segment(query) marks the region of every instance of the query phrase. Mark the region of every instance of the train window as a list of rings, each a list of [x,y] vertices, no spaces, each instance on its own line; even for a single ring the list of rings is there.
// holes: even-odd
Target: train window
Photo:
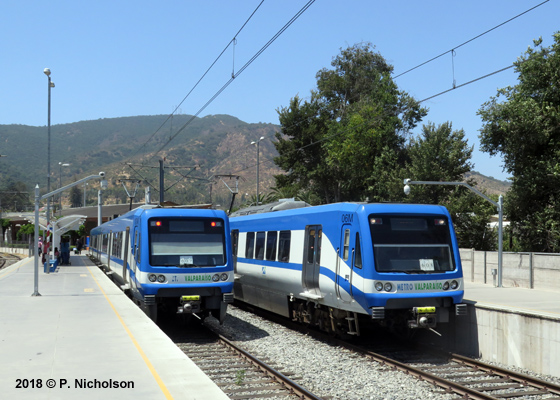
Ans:
[[[307,249],[307,262],[310,264],[320,264],[321,250],[321,245],[322,229],[308,228]]]
[[[238,248],[239,230],[236,229],[231,231],[232,249],[232,250],[234,257],[237,257]]]
[[[255,259],[263,260],[264,258],[265,246],[265,239],[266,235],[265,232],[257,232],[255,246]]]
[[[102,244],[102,249],[101,249],[103,253],[107,253],[108,239],[108,235],[106,234],[103,235]]]
[[[139,231],[138,236],[138,241],[137,246],[138,244],[136,258],[136,262],[140,264],[141,262],[141,244],[140,246],[141,240],[141,234]]]
[[[361,253],[360,236],[358,232],[356,234],[355,251],[355,255],[354,266],[357,268],[362,268],[362,257]]]
[[[314,256],[315,238],[315,233],[316,233],[315,229],[309,229],[308,233],[307,244],[308,244],[307,251],[308,263],[313,264],[314,260]]]
[[[266,250],[266,260],[273,261],[277,260],[276,259],[276,255],[277,239],[278,233],[275,231],[270,231],[267,233]]]
[[[250,259],[254,258],[254,245],[255,233],[253,232],[248,232],[247,235],[246,240],[245,257]]]
[[[316,255],[316,259],[315,261],[317,265],[320,265],[321,255],[321,244],[322,234],[322,230],[320,227],[318,230],[317,244]]]
[[[290,249],[291,235],[291,231],[280,231],[278,247],[278,260],[282,262],[289,262]]]
[[[225,240],[226,234],[224,228],[224,220],[190,217],[184,217],[170,217],[152,218],[148,220],[149,247],[150,264],[160,266],[175,266],[185,268],[224,265],[227,259]]]
[[[122,232],[115,232],[113,235],[112,250],[111,255],[113,255],[119,257],[121,256],[122,242]]]
[[[348,229],[346,229],[344,233],[344,237],[343,254],[343,260],[346,261],[348,260],[349,256],[350,235],[350,230]]]

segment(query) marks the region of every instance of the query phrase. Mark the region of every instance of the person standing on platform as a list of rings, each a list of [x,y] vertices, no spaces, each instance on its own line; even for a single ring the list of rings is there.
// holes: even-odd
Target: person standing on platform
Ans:
[[[77,254],[80,255],[81,253],[82,247],[82,243],[79,237],[76,242],[76,244]]]

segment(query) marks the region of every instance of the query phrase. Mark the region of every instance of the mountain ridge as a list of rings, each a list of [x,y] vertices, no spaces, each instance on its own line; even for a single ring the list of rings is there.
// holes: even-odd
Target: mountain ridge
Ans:
[[[51,190],[58,187],[59,180],[65,185],[84,176],[105,171],[110,182],[110,189],[105,196],[109,201],[113,196],[116,203],[129,201],[122,186],[124,179],[137,179],[150,183],[154,188],[159,188],[159,176],[158,161],[164,159],[166,188],[172,185],[173,194],[169,196],[175,202],[203,202],[226,203],[231,195],[229,189],[219,179],[207,180],[216,175],[238,175],[239,197],[243,201],[255,195],[257,148],[250,143],[264,137],[259,146],[259,177],[261,193],[267,193],[274,184],[274,176],[283,172],[271,161],[277,154],[272,139],[281,126],[268,123],[246,123],[233,116],[221,114],[206,116],[202,118],[181,114],[170,117],[165,115],[120,117],[51,125]],[[44,193],[46,189],[47,137],[47,128],[12,124],[0,126],[0,153],[10,156],[9,163],[4,162],[0,171],[0,179],[10,181],[16,180],[24,182],[29,187],[34,187],[38,182]],[[505,194],[510,184],[473,171],[467,176],[475,179],[478,188],[493,194]],[[61,163],[70,163],[69,167],[62,168]],[[232,180],[230,188],[236,187]],[[153,155],[160,148],[160,153]]]

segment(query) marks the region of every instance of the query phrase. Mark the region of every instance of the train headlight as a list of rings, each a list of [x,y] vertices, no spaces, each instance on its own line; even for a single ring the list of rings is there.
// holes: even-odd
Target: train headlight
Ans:
[[[158,277],[154,274],[149,274],[148,276],[148,280],[151,282],[156,282],[157,278]]]
[[[391,292],[393,288],[392,289],[392,284],[388,282],[384,284],[384,290],[387,292]]]
[[[219,274],[214,274],[212,277],[212,281],[214,282],[218,282],[220,279],[220,278]]]
[[[160,283],[164,283],[166,281],[166,277],[163,275],[158,275],[157,280]]]
[[[383,289],[383,283],[381,282],[376,282],[375,285],[375,289],[378,291],[382,291]]]
[[[220,276],[221,281],[227,281],[228,279],[228,274],[226,273],[222,273]]]
[[[459,287],[459,283],[455,280],[454,279],[451,283],[451,289],[455,290],[456,289]]]
[[[447,280],[443,285],[443,290],[448,290],[450,286],[449,282]]]

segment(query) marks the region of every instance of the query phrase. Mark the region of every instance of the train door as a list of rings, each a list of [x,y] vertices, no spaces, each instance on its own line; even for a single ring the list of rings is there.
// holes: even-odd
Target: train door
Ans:
[[[340,246],[337,252],[335,286],[335,290],[338,298],[344,302],[350,302],[352,299],[352,292],[351,292],[353,272],[353,268],[351,256],[351,248],[350,244],[351,238],[351,224],[343,224],[342,227],[340,236],[341,240]],[[348,271],[348,265],[350,269]]]
[[[318,296],[322,296],[319,287],[320,263],[321,249],[322,225],[311,225],[306,227],[304,249],[304,258],[302,266],[302,273],[303,287],[307,292]]]
[[[130,255],[131,253],[130,262],[130,270],[134,275],[134,279],[131,279],[130,281],[132,287],[137,287],[137,278],[138,280],[137,273],[137,257],[139,242],[139,228],[136,224],[134,227],[133,234],[131,240],[131,248]]]
[[[130,227],[126,227],[125,235],[123,245],[124,243],[124,251],[122,251],[123,267],[122,273],[123,279],[123,285],[128,285],[129,281],[127,277],[128,256],[129,250],[130,231]]]

